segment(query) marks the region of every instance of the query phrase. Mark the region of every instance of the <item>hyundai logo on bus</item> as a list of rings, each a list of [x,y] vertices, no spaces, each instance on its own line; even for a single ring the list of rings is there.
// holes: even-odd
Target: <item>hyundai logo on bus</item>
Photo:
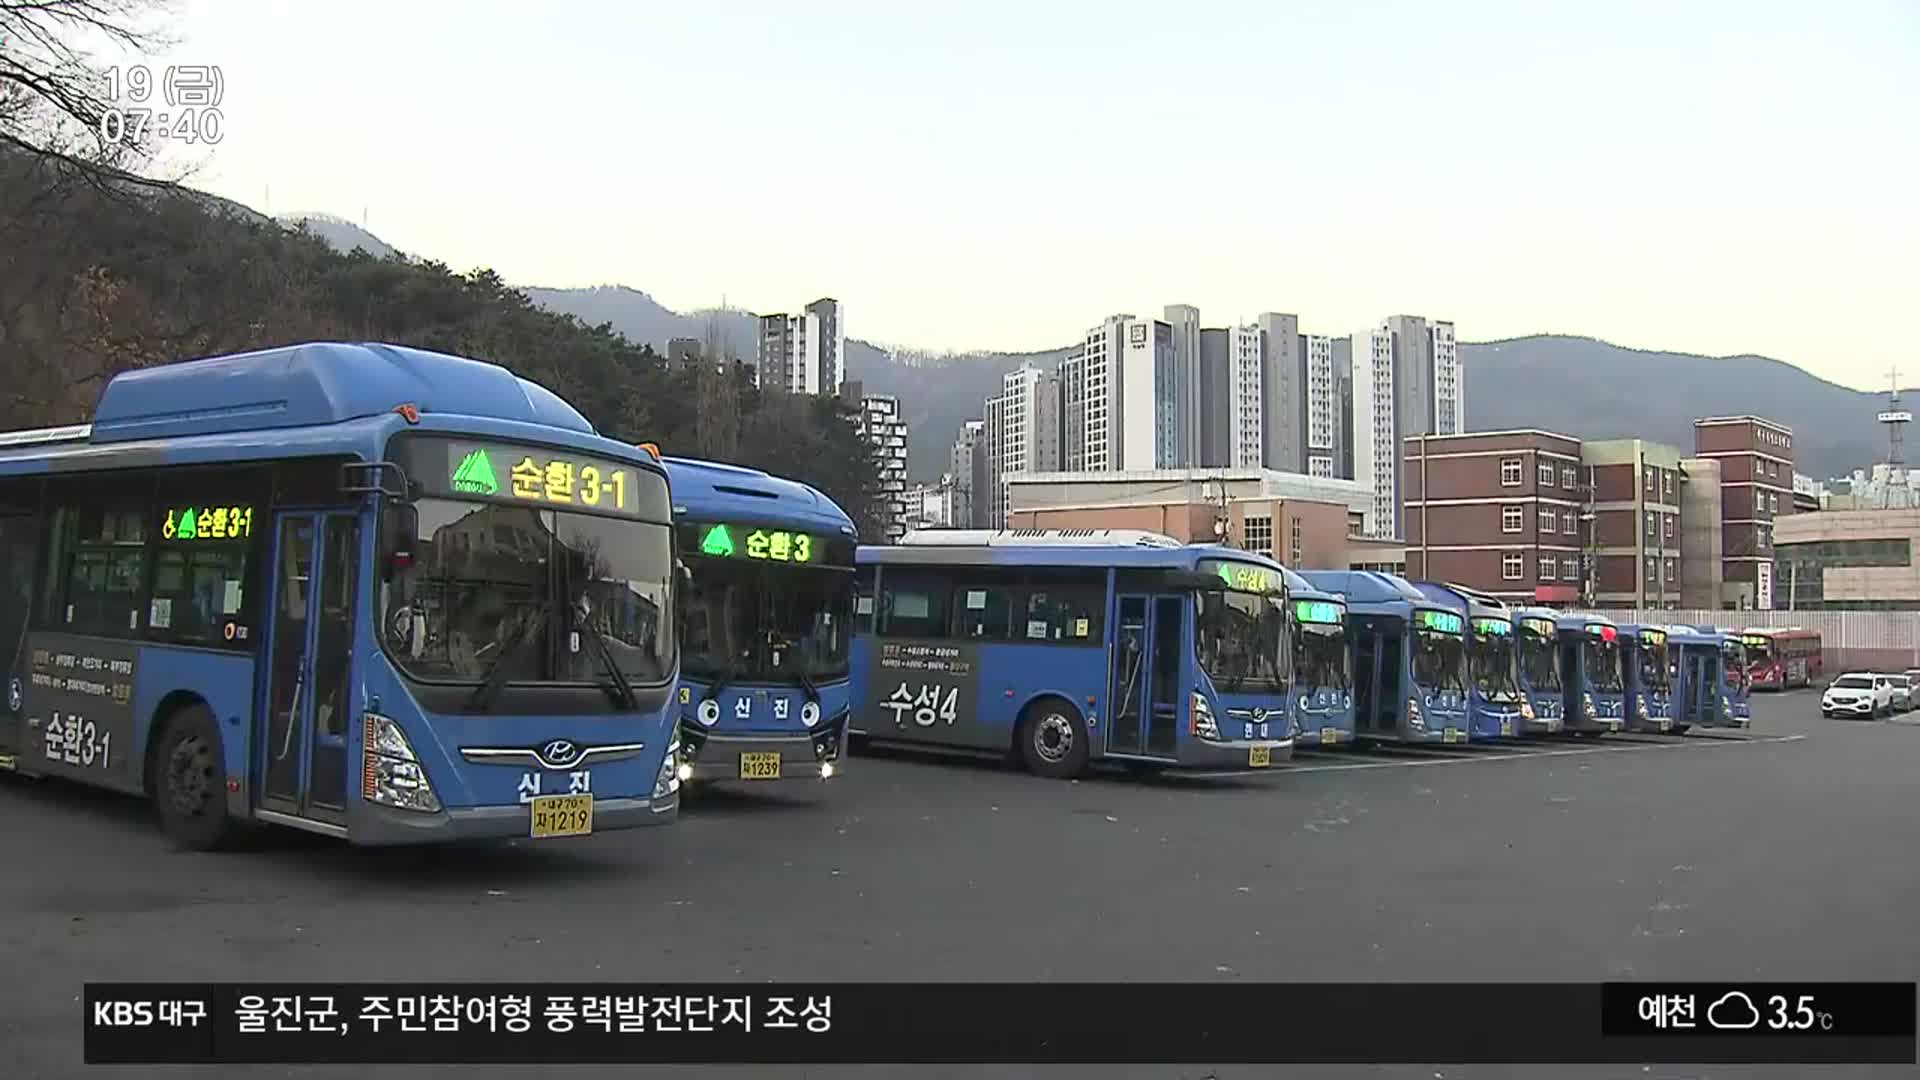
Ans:
[[[583,752],[581,747],[568,739],[553,739],[540,748],[539,755],[544,763],[554,768],[564,768],[578,761]]]

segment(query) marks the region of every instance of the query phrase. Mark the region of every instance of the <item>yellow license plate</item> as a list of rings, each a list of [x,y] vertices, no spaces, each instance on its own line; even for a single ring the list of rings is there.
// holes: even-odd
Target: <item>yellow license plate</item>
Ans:
[[[530,835],[535,838],[544,838],[587,835],[593,831],[593,797],[589,794],[571,794],[534,797],[531,801],[531,822]]]
[[[780,779],[781,775],[782,758],[778,752],[755,752],[740,754],[739,775],[741,779],[758,780]]]
[[[1271,746],[1257,745],[1250,748],[1249,753],[1249,766],[1253,768],[1264,768],[1270,766],[1271,758]]]
[[[1503,737],[1513,735],[1513,721],[1504,719],[1500,723],[1500,732]]]
[[[1320,740],[1323,745],[1330,745],[1337,744],[1340,740],[1341,733],[1339,729],[1330,727],[1321,728],[1320,735]]]

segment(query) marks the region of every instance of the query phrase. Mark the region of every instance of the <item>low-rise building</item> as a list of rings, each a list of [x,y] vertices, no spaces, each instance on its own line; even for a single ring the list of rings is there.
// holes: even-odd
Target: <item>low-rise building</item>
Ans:
[[[1405,440],[1402,469],[1407,575],[1413,578],[1454,582],[1514,602],[1571,605],[1581,601],[1584,577],[1582,516],[1586,500],[1581,441],[1569,435],[1526,429],[1449,435],[1414,436]]]
[[[1220,542],[1268,555],[1292,567],[1307,569],[1348,569],[1359,559],[1370,568],[1403,564],[1403,545],[1364,540],[1373,494],[1355,482],[1265,469],[1176,469],[1126,472],[1034,473],[1008,476],[1008,528],[1131,528],[1160,532],[1186,542]]]
[[[1868,509],[1801,513],[1781,517],[1774,525],[1774,558],[1775,610],[1920,610],[1920,513],[1920,509]]]

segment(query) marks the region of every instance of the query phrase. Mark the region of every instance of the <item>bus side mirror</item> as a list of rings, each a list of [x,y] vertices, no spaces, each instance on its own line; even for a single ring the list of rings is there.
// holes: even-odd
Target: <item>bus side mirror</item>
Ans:
[[[411,503],[394,501],[385,505],[382,510],[380,536],[381,580],[390,580],[395,574],[412,567],[419,522],[417,508]]]
[[[688,604],[693,588],[693,575],[685,563],[676,560],[674,579],[675,594],[674,611],[675,634],[676,640],[683,640],[688,618]]]

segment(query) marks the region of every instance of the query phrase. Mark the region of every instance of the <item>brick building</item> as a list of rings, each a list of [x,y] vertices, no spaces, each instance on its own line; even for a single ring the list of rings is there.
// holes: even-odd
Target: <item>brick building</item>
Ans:
[[[1716,461],[1720,466],[1723,582],[1720,607],[1770,609],[1774,607],[1773,557],[1773,520],[1779,515],[1793,513],[1794,446],[1791,428],[1754,416],[1739,416],[1695,420],[1695,456]]]
[[[1580,455],[1591,490],[1591,524],[1586,547],[1593,572],[1591,603],[1604,608],[1678,608],[1682,591],[1682,496],[1685,481],[1680,450],[1638,438],[1583,442]]]
[[[1408,577],[1456,582],[1512,601],[1569,604],[1579,601],[1584,571],[1581,517],[1585,504],[1580,440],[1535,429],[1439,436],[1414,436],[1405,440],[1402,468]]]

